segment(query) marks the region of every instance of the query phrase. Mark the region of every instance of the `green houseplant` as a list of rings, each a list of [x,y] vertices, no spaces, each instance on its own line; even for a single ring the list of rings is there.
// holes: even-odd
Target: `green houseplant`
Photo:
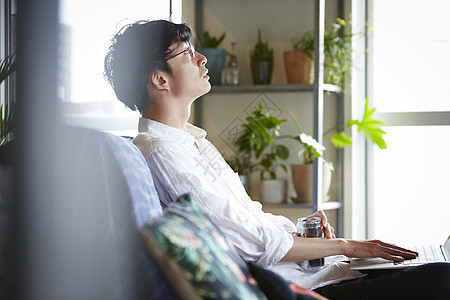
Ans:
[[[276,172],[279,167],[286,171],[287,169],[285,165],[277,161],[280,160],[286,160],[289,155],[289,150],[285,145],[277,143],[277,139],[280,137],[281,129],[280,125],[286,122],[288,119],[280,119],[273,115],[271,111],[263,112],[263,105],[260,101],[257,108],[246,118],[246,122],[241,125],[244,129],[241,135],[236,139],[235,143],[240,153],[254,157],[254,162],[251,168],[260,172],[260,179],[265,179],[267,174],[270,179],[276,179]]]
[[[329,22],[324,37],[324,82],[343,87],[346,75],[351,75],[352,61],[352,51],[351,42],[354,35],[345,31],[348,25],[351,26],[351,22],[347,23],[344,19],[337,18],[336,23]]]
[[[204,31],[200,44],[201,46],[196,50],[206,56],[208,60],[206,66],[209,70],[208,74],[210,77],[210,83],[213,85],[220,85],[222,80],[221,76],[224,66],[226,54],[226,50],[218,48],[225,38],[227,33],[225,31],[221,36],[217,37],[210,35],[209,31]]]
[[[13,123],[14,107],[14,103],[9,101],[5,101],[2,99],[0,99],[0,111],[1,115],[0,122],[0,146],[5,144],[8,140],[7,138],[9,133],[12,131]],[[4,59],[0,60],[0,84],[4,82],[13,71],[14,73],[14,54],[9,56]]]
[[[241,125],[244,129],[241,135],[236,139],[235,143],[240,154],[238,154],[248,158],[249,167],[251,171],[259,171],[261,180],[259,187],[261,202],[278,203],[282,202],[286,199],[287,189],[287,182],[283,179],[277,179],[276,171],[280,168],[287,172],[286,165],[279,161],[286,160],[289,156],[289,150],[285,145],[277,143],[280,135],[281,129],[280,125],[287,121],[286,119],[280,119],[272,114],[272,111],[263,112],[263,105],[260,101],[257,108],[246,118],[246,121]]]
[[[215,37],[210,35],[211,34],[207,31],[204,31],[203,36],[202,43],[202,47],[205,48],[218,48],[218,46],[222,43],[226,36],[226,32],[225,32],[218,38]]]
[[[251,54],[251,65],[253,84],[270,84],[273,71],[273,49],[270,49],[268,42],[263,42],[261,35],[261,29],[258,29],[258,40]]]
[[[336,85],[342,88],[344,86],[345,78],[351,75],[352,63],[352,39],[366,35],[367,28],[357,33],[351,33],[351,20],[347,21],[338,17],[335,22],[327,22],[324,34],[324,82]],[[314,36],[312,30],[309,30],[300,37],[302,38],[292,38],[292,48],[303,52],[313,60],[314,56]]]

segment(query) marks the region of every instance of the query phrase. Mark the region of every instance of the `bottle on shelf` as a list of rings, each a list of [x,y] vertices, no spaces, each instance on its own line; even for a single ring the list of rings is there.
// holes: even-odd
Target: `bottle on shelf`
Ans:
[[[237,58],[235,54],[235,47],[236,43],[232,41],[232,50],[230,54],[229,55],[230,57],[229,61],[223,71],[222,78],[222,85],[239,85],[239,74],[238,63]]]

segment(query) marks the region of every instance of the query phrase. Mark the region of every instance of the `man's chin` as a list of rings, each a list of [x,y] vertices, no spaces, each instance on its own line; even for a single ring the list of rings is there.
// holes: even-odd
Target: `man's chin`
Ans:
[[[208,91],[209,93],[211,89],[211,85],[209,81],[208,82],[207,87],[204,92],[201,96],[208,93]]]
[[[206,88],[199,94],[197,95],[199,96],[195,97],[195,100],[208,93],[211,89],[211,86],[208,82],[208,87]]]

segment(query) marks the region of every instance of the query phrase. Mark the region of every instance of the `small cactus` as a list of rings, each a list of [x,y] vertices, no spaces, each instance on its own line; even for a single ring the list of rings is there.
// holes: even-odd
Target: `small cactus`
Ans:
[[[261,29],[258,29],[258,41],[255,47],[251,56],[251,60],[254,61],[264,61],[273,60],[273,49],[269,49],[269,47],[268,42],[263,43],[261,36]]]

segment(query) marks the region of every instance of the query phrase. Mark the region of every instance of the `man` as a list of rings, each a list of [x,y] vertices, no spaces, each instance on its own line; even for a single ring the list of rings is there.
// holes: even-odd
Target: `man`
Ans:
[[[295,236],[296,226],[285,217],[264,213],[259,202],[252,201],[245,191],[238,177],[226,163],[215,147],[205,137],[207,132],[188,123],[193,101],[210,90],[208,71],[205,66],[207,59],[194,50],[190,42],[192,32],[188,25],[159,20],[150,22],[139,22],[122,29],[114,38],[105,60],[105,74],[120,101],[132,109],[138,109],[143,116],[139,121],[139,134],[134,140],[149,164],[162,205],[167,206],[180,195],[188,192],[192,194],[194,200],[219,227],[235,246],[244,259],[257,262],[279,273],[287,279],[311,288],[359,277],[361,273],[352,271],[343,263],[332,264],[313,274],[304,274],[295,262],[344,254],[349,257],[379,257],[396,261],[416,257],[415,252],[378,241],[357,241],[335,238],[333,229],[328,223],[325,215],[321,210],[313,215],[321,217],[326,239],[306,239]],[[328,296],[343,289],[333,288],[327,290]],[[344,289],[357,290],[352,285]]]

